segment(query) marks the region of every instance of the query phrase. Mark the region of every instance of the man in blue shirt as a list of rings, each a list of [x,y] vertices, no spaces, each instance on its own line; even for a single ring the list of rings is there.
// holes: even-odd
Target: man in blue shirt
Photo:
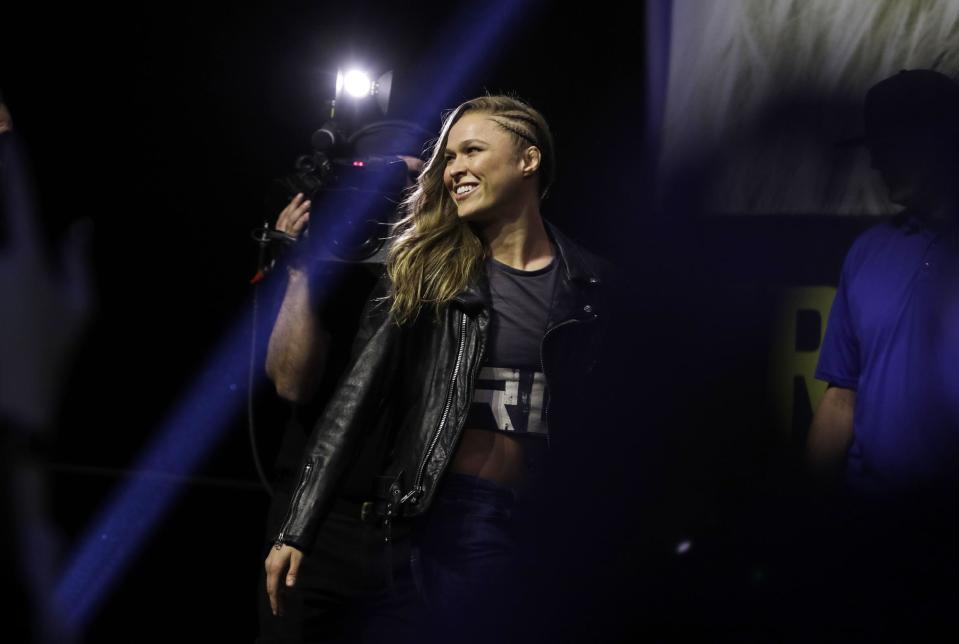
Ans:
[[[813,526],[802,544],[800,581],[811,585],[803,592],[804,614],[823,621],[812,627],[826,630],[844,628],[844,642],[851,633],[870,634],[860,641],[887,641],[897,629],[907,629],[904,642],[925,639],[920,633],[954,622],[959,572],[959,517],[953,508],[959,484],[959,168],[959,85],[942,74],[927,70],[904,71],[875,85],[866,95],[864,143],[889,192],[890,200],[906,208],[891,221],[874,226],[858,238],[845,258],[815,377],[830,384],[813,418],[807,443],[807,461],[822,483],[841,476],[843,493],[835,506],[817,504],[817,509],[838,510],[830,521]]]
[[[848,492],[884,497],[923,492],[944,492],[959,486],[959,317],[959,122],[959,83],[931,70],[904,71],[875,85],[866,95],[865,110],[866,132],[863,140],[889,191],[890,200],[906,207],[893,221],[873,227],[857,239],[846,257],[815,376],[830,384],[814,417],[807,445],[808,459],[815,472],[827,477],[844,467],[843,482]]]

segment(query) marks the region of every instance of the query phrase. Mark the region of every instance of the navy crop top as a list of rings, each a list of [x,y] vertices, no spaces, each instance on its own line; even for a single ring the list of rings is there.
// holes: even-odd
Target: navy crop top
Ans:
[[[542,414],[549,394],[541,363],[540,344],[545,332],[560,260],[555,256],[548,266],[532,271],[523,271],[489,258],[486,265],[489,279],[492,307],[489,333],[485,355],[476,382],[465,428],[507,432],[514,435],[548,437],[548,428]]]

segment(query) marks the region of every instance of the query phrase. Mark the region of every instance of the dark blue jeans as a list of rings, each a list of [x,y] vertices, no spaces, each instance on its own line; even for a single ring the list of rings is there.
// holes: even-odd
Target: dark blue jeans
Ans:
[[[512,489],[478,477],[449,472],[444,476],[426,513],[394,528],[393,547],[383,548],[382,528],[330,513],[310,557],[304,558],[296,590],[281,591],[288,612],[285,618],[273,618],[261,589],[261,643],[351,642],[399,644],[410,642],[509,642],[514,640],[519,602],[524,599],[525,566],[520,553],[522,506]],[[386,580],[390,567],[394,571],[392,583]]]
[[[409,568],[410,529],[408,524],[396,525],[393,530],[394,542],[389,546],[384,545],[382,525],[360,521],[357,513],[346,514],[334,508],[323,521],[310,555],[302,561],[296,586],[292,588],[281,587],[280,595],[284,608],[284,617],[272,616],[265,589],[265,577],[262,564],[256,590],[260,622],[260,634],[256,644],[311,644],[315,643],[346,644],[400,644],[411,639],[418,616],[422,611]],[[284,497],[273,504],[267,534],[275,534],[288,502]],[[265,544],[261,561],[266,558],[272,544]]]
[[[504,641],[504,631],[508,630],[522,596],[519,568],[520,534],[518,513],[521,509],[517,495],[512,489],[479,477],[449,472],[441,481],[428,511],[413,523],[411,566],[414,580],[426,607],[422,634],[437,641]]]

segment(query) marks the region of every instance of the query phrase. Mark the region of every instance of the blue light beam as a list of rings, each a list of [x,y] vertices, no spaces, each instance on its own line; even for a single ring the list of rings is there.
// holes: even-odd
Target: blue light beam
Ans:
[[[247,346],[251,315],[246,314],[214,350],[209,367],[192,384],[184,401],[161,424],[155,439],[146,446],[134,469],[142,474],[118,488],[102,508],[74,548],[55,591],[54,600],[69,625],[79,631],[84,630],[150,534],[183,489],[183,483],[159,480],[153,473],[183,477],[197,469],[244,407],[244,389],[234,384],[244,382],[248,363]],[[499,45],[518,22],[529,2],[501,0],[494,3],[474,2],[438,32],[447,36],[435,45],[427,61],[438,61],[436,67],[425,66],[418,86],[427,89],[420,104],[418,123],[426,123],[458,96],[483,69],[497,59],[492,53],[506,50]],[[372,199],[358,199],[351,212],[330,213],[321,219],[337,230],[339,221],[362,221]],[[279,280],[268,280],[263,284],[265,301],[272,301],[286,285]],[[470,38],[462,39],[463,26],[469,29]],[[265,375],[257,373],[257,383],[262,384]]]

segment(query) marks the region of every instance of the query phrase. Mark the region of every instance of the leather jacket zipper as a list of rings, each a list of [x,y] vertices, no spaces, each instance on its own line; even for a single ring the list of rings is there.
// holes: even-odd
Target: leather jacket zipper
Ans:
[[[309,480],[310,474],[314,465],[313,461],[308,461],[305,465],[301,478],[286,515],[281,526],[281,530],[274,541],[274,545],[278,550],[287,531],[287,524],[290,520],[293,512],[304,489]]]
[[[426,466],[440,436],[441,432],[447,421],[454,391],[454,385],[457,379],[460,368],[466,337],[467,315],[463,312],[462,317],[460,342],[454,367],[450,382],[447,398],[441,418],[420,464],[411,490],[399,500],[399,505],[403,504],[411,498],[422,493],[422,480]]]

